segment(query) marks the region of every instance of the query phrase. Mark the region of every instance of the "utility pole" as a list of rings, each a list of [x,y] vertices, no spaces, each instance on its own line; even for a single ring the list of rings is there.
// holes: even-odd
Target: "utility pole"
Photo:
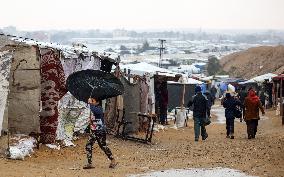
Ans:
[[[165,50],[164,43],[167,41],[163,39],[159,39],[160,43],[160,47],[159,50],[160,52],[160,56],[158,64],[159,67],[162,67],[162,63],[164,51]]]

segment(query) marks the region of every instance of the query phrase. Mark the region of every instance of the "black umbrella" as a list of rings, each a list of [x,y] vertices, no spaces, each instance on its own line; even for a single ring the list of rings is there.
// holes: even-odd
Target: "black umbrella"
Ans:
[[[124,87],[120,80],[113,75],[99,70],[83,70],[71,74],[67,79],[66,85],[69,92],[77,99],[81,101],[87,102],[90,97],[99,99],[100,100],[113,97],[120,95],[124,93]]]

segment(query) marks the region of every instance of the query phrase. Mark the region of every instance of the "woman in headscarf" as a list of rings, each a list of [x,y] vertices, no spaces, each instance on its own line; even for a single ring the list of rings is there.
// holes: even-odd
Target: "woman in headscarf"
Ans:
[[[235,111],[237,106],[243,107],[242,106],[241,102],[233,97],[232,97],[231,93],[226,93],[225,98],[223,102],[223,106],[225,109],[226,124],[226,128],[227,132],[226,131],[227,138],[234,139],[234,122],[235,116],[234,111]]]
[[[246,97],[244,102],[245,112],[244,120],[245,120],[247,125],[247,129],[248,139],[250,139],[255,138],[257,130],[258,122],[259,118],[260,120],[259,113],[259,108],[264,116],[265,112],[264,109],[260,101],[259,97],[258,97],[253,89],[250,89],[248,93],[248,96]]]

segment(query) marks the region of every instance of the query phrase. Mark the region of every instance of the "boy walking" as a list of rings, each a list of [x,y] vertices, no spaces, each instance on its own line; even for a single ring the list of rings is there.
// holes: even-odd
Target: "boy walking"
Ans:
[[[93,98],[89,98],[88,101],[92,114],[90,118],[90,135],[86,145],[87,160],[87,164],[82,168],[84,169],[88,169],[93,168],[92,161],[92,151],[94,142],[97,141],[97,142],[99,146],[104,152],[107,156],[110,161],[111,159],[111,162],[109,166],[109,168],[114,168],[117,164],[113,156],[111,151],[108,147],[106,143],[106,127],[104,121],[103,114],[103,110],[101,106],[99,106],[99,102],[97,99]]]

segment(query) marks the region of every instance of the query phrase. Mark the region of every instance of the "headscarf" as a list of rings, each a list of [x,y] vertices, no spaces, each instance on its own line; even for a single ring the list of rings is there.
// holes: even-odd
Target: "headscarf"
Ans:
[[[257,103],[259,101],[259,97],[258,97],[253,89],[251,89],[250,91],[249,89],[248,96],[249,100],[254,103]]]

